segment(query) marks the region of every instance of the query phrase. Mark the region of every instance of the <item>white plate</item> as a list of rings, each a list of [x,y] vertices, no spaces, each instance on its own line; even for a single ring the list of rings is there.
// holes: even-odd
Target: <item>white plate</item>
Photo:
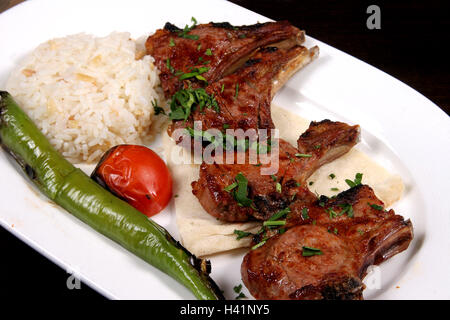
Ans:
[[[450,121],[448,116],[428,99],[392,77],[342,52],[311,38],[307,38],[306,46],[319,45],[321,52],[319,59],[293,77],[275,98],[275,103],[297,112],[304,117],[317,120],[328,118],[361,124],[363,140],[359,147],[387,168],[402,175],[406,186],[404,198],[393,207],[398,213],[411,219],[415,228],[415,237],[408,250],[396,256],[380,266],[381,289],[366,290],[365,299],[450,299],[450,278],[447,273],[450,262],[450,206],[448,202],[450,179]],[[2,151],[0,157],[0,223],[5,228],[68,271],[74,271],[88,284],[109,298],[124,299],[190,299],[194,297],[189,291],[167,276],[141,260],[40,196]],[[167,20],[183,27],[194,15],[201,24],[211,21],[227,21],[237,25],[268,21],[264,17],[225,1],[125,1],[94,0],[84,1],[33,0],[22,4],[0,15],[0,37],[2,44],[0,55],[0,88],[3,88],[10,71],[23,56],[39,44],[51,38],[81,32],[102,36],[114,31],[130,31],[133,37],[139,37],[162,27]],[[212,257],[212,276],[223,289],[228,298],[234,298],[233,286],[241,282],[239,268],[244,251]],[[172,206],[154,219],[177,237]]]

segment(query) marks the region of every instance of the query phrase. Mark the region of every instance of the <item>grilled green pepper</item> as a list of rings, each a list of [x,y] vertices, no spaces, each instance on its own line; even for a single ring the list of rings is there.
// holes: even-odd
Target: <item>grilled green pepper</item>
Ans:
[[[189,252],[163,228],[120,199],[114,196],[96,183],[80,170],[76,168],[54,149],[45,137],[16,103],[8,92],[0,91],[0,144],[18,163],[33,182],[47,197],[90,226],[157,268],[166,273],[190,289],[198,299],[223,299],[223,295],[213,280],[209,277],[210,267],[209,261],[197,258]]]

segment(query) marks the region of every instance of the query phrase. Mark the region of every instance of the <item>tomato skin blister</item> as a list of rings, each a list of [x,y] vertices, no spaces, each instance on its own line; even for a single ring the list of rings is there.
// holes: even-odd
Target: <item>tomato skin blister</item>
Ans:
[[[117,196],[124,200],[147,216],[150,217],[162,211],[168,204],[172,196],[172,179],[169,170],[163,160],[153,151],[145,146],[133,145],[118,145],[107,151],[103,156],[91,176],[92,178]]]

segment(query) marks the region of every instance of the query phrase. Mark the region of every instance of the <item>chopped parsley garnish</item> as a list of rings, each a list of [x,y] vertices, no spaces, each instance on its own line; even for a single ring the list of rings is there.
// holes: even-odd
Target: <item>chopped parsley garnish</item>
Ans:
[[[332,173],[328,176],[332,179],[334,179],[336,177],[334,173]]]
[[[173,95],[170,106],[171,110],[169,116],[171,120],[187,120],[192,110],[197,105],[202,111],[204,107],[210,108],[214,108],[218,113],[219,109],[218,104],[213,95],[209,95],[203,88],[199,88],[195,89],[182,89],[178,91]]]
[[[210,48],[209,48],[205,51],[205,55],[210,56],[212,55],[212,52]]]
[[[202,46],[201,42],[197,47],[197,51],[201,51],[200,50]]]
[[[321,144],[317,144],[319,145],[315,145],[314,148],[316,149],[320,149],[321,148]]]
[[[344,215],[342,214],[347,214],[348,217],[351,218],[353,217],[354,213],[352,205],[348,203],[344,204],[342,204],[338,205],[342,208],[342,210],[339,214],[339,216]]]
[[[279,229],[278,230],[278,234],[282,234],[286,232],[286,229],[285,228],[281,228]]]
[[[223,93],[225,86],[226,85],[222,84],[221,89],[221,91],[219,92]]]
[[[361,184],[362,180],[363,173],[356,173],[354,181],[350,180],[351,179],[346,179],[345,181],[351,188]]]
[[[333,233],[337,235],[338,233],[338,229],[336,228],[334,228]]]
[[[286,224],[286,221],[285,220],[281,220],[271,221],[268,220],[263,222],[263,226],[282,226]]]
[[[357,230],[360,235],[363,235],[364,233],[364,231],[359,229]]]
[[[328,212],[330,219],[332,219],[338,216],[338,214],[331,208],[326,209],[327,213]]]
[[[226,129],[230,128],[230,125],[228,124],[223,124],[223,128]]]
[[[246,35],[244,34],[239,34],[238,38],[239,37],[241,39],[247,38],[246,37]]]
[[[239,295],[234,299],[237,299],[246,298],[245,294],[241,292],[242,288],[242,284],[240,284],[238,285],[233,287],[234,292]]]
[[[277,177],[275,175],[271,175],[271,177],[274,182],[277,181]]]
[[[234,189],[238,185],[237,182],[235,182],[230,185],[224,188],[224,191],[229,192]]]
[[[276,184],[276,190],[278,193],[282,193],[282,187],[280,183],[278,181]]]
[[[248,195],[248,181],[242,173],[238,173],[235,178],[238,185],[237,186],[238,189],[234,191],[234,196],[237,202],[241,205],[245,207],[249,207],[252,203],[252,200],[247,197]]]
[[[335,187],[330,189],[332,191],[339,191],[339,189]]]
[[[313,157],[311,156],[313,155],[309,154],[296,153],[295,156],[297,157],[301,157],[306,158]]]
[[[170,47],[176,46],[175,45],[173,38],[170,38],[169,44],[169,48]]]
[[[309,219],[308,210],[308,208],[304,207],[301,212],[302,212],[302,218],[305,220]]]
[[[173,73],[174,73],[175,70],[171,65],[169,57],[167,60],[166,58],[166,65],[170,72]]]
[[[270,217],[267,221],[274,221],[279,219],[285,216],[292,211],[290,209],[289,207],[286,208],[281,210],[276,213]]]
[[[296,186],[299,187],[302,185],[298,182],[296,182]]]
[[[235,88],[235,99],[237,99],[239,91],[239,83],[236,83]]]
[[[237,235],[236,240],[240,240],[241,239],[252,235],[252,233],[244,231],[238,230],[234,230],[234,234],[236,234]]]
[[[164,114],[164,115],[166,114],[163,108],[158,106],[158,103],[156,99],[155,99],[151,102],[154,109],[154,113],[155,115]]]
[[[201,67],[197,68],[192,68],[190,73],[181,73],[179,76],[179,80],[183,80],[191,78],[195,78],[202,81],[207,82],[207,80],[202,76],[200,75],[206,72],[211,68],[208,67]]]
[[[185,26],[183,30],[178,33],[178,36],[187,39],[196,40],[200,39],[198,35],[194,35],[188,34],[192,29],[194,29],[197,24],[197,20],[193,17],[191,19],[192,23],[193,22],[192,26],[189,27],[188,25]]]
[[[302,256],[307,257],[317,255],[321,255],[324,253],[321,250],[316,248],[303,246],[302,249]]]
[[[252,247],[251,250],[254,250],[262,246],[266,243],[267,239],[265,239],[263,240],[257,244]]]
[[[379,205],[373,204],[368,203],[370,207],[372,207],[374,209],[381,211],[383,210],[383,207]]]
[[[236,297],[235,299],[237,300],[241,299],[246,298],[245,294],[241,292]]]

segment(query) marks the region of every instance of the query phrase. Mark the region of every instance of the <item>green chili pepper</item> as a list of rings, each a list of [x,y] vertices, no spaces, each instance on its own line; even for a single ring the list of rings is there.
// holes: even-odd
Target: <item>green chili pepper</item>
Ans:
[[[123,201],[113,195],[96,183],[80,170],[76,168],[54,149],[45,137],[15,102],[9,93],[0,90],[0,144],[19,164],[31,180],[47,197],[96,230],[119,244],[155,267],[166,273],[190,289],[198,299],[223,299],[223,295],[213,280],[209,277],[210,267],[209,261],[197,258],[189,252],[163,228]]]

